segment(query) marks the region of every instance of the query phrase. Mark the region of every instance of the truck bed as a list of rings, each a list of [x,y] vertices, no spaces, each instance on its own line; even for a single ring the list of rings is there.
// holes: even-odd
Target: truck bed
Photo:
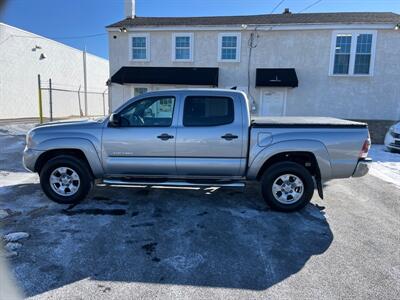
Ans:
[[[279,127],[292,128],[298,127],[307,128],[319,127],[320,128],[339,128],[343,127],[348,128],[367,128],[367,124],[359,122],[335,118],[327,117],[294,117],[291,116],[287,117],[252,117],[251,124],[252,128],[275,128]]]

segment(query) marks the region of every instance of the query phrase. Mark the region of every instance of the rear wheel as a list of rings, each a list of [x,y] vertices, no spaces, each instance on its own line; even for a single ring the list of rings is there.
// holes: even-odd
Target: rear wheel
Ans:
[[[261,179],[262,191],[263,198],[271,208],[280,211],[287,212],[299,210],[309,203],[314,193],[314,182],[311,175],[307,169],[301,165],[293,162],[281,162],[273,165],[266,170]]]
[[[73,156],[67,155],[62,155],[51,159],[44,165],[40,172],[40,180],[41,186],[45,194],[52,200],[58,203],[65,204],[73,204],[83,200],[90,191],[93,185],[93,178],[86,162]]]

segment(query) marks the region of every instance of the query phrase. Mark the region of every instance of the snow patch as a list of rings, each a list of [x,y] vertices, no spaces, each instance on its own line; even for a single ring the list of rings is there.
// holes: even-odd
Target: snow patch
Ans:
[[[35,123],[19,123],[15,124],[7,124],[1,125],[0,135],[11,135],[15,136],[22,135],[26,135],[26,134],[29,130],[35,126]]]
[[[9,233],[4,236],[3,238],[7,243],[12,242],[16,242],[22,239],[25,239],[30,237],[29,233],[23,232],[12,232],[14,233]]]
[[[179,255],[167,258],[163,261],[172,267],[176,270],[182,273],[186,273],[199,266],[205,260],[202,255],[198,254],[199,253],[195,253],[188,256],[183,256]]]
[[[22,244],[17,242],[10,242],[6,244],[4,248],[9,252],[12,252],[17,250],[21,248],[22,246]]]
[[[3,189],[3,187],[14,186],[20,184],[36,182],[38,182],[38,175],[34,173],[17,172],[13,172],[1,171],[0,169],[0,194],[8,193],[7,189]]]
[[[392,153],[386,150],[386,147],[383,145],[372,145],[372,146],[369,152],[369,157],[371,157],[373,161],[372,165],[369,172],[370,175],[377,177],[387,182],[391,183],[400,188],[400,153]]]

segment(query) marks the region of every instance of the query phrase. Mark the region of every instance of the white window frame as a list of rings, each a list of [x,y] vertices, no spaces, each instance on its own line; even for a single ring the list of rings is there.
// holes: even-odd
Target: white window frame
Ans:
[[[338,30],[332,32],[331,48],[331,52],[329,70],[329,76],[347,77],[351,76],[356,77],[366,77],[373,76],[374,70],[375,56],[376,48],[377,30]],[[357,44],[357,36],[360,34],[372,34],[371,55],[369,74],[354,74],[355,61]],[[351,40],[350,59],[349,64],[349,74],[333,74],[334,69],[334,65],[336,45],[336,41],[337,35],[341,35],[339,34],[344,34],[351,35],[352,39]]]
[[[129,37],[128,41],[129,51],[129,60],[132,61],[136,61],[149,62],[150,60],[150,34],[148,33],[137,33],[133,34],[130,34]],[[133,51],[132,38],[134,37],[144,37],[146,40],[146,59],[134,59],[133,56]]]
[[[219,33],[218,38],[218,62],[240,62],[241,48],[241,33],[237,32],[222,32],[224,33]],[[237,37],[236,57],[236,59],[222,59],[222,38],[225,37],[229,37],[232,36]]]
[[[173,33],[172,36],[172,48],[171,55],[172,61],[181,62],[193,62],[194,42],[194,37],[193,33]],[[190,55],[189,59],[177,59],[176,56],[176,37],[189,37],[190,39],[190,45],[189,43],[190,49]]]

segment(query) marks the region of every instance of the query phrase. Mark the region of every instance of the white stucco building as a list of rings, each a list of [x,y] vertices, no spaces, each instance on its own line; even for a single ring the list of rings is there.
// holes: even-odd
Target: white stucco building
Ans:
[[[0,119],[25,118],[38,118],[39,114],[38,93],[38,74],[41,75],[42,85],[44,89],[42,93],[44,117],[49,117],[49,108],[48,79],[52,79],[53,93],[53,117],[59,117],[78,116],[85,111],[83,53],[82,51],[44,37],[5,24],[0,22]],[[87,80],[87,115],[103,115],[104,109],[108,112],[108,100],[106,83],[109,77],[109,67],[108,60],[87,53],[86,58]],[[103,103],[103,92],[105,93],[105,109]],[[80,90],[80,97],[77,96]]]
[[[203,87],[237,88],[248,93],[253,103],[252,112],[256,115],[283,115],[328,116],[367,121],[375,141],[379,141],[389,124],[400,118],[400,86],[397,81],[400,68],[400,31],[398,27],[400,15],[392,13],[321,13],[299,14],[286,13],[270,15],[179,18],[175,17],[136,17],[132,7],[128,7],[125,19],[107,27],[109,34],[110,68],[111,88],[110,94],[111,106],[115,108],[138,93],[164,88],[196,86]]]

